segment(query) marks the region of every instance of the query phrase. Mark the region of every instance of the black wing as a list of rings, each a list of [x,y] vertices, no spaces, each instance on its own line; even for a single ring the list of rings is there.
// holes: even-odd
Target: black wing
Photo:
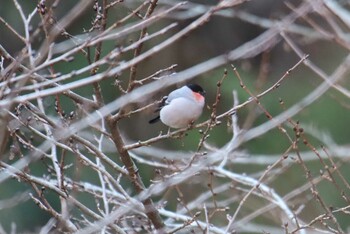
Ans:
[[[150,122],[148,123],[152,124],[158,122],[160,120],[160,116],[158,116],[154,118],[148,121]]]
[[[160,104],[155,111],[155,112],[159,112],[166,104],[167,106],[167,96],[163,97],[163,98]],[[158,122],[160,120],[160,116],[158,114],[158,116],[150,120],[149,121],[150,125],[151,124]]]

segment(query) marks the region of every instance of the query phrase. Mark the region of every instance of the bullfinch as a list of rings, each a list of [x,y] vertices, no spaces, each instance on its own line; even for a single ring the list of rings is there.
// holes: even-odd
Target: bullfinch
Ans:
[[[183,128],[187,127],[192,123],[199,118],[202,113],[205,104],[205,100],[204,96],[205,92],[202,87],[196,84],[188,84],[184,86],[171,92],[168,96],[164,98],[164,101],[161,106],[158,110],[160,110],[160,115],[153,119],[148,122],[152,124],[160,120],[166,125],[172,128]]]

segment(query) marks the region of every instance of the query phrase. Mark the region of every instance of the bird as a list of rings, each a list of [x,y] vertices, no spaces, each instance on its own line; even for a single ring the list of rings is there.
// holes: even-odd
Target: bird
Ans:
[[[160,111],[159,116],[152,119],[148,122],[151,124],[158,122],[160,120],[164,124],[172,128],[183,128],[187,127],[195,121],[201,116],[205,102],[205,92],[201,86],[197,84],[188,84],[171,92],[168,96],[163,99],[164,100],[160,107],[156,110]]]

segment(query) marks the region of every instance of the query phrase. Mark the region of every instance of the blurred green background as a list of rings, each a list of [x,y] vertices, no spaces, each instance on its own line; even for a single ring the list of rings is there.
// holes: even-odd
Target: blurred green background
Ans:
[[[238,19],[213,16],[210,21],[193,32],[140,64],[137,71],[137,79],[141,79],[173,64],[177,64],[176,71],[181,71],[211,58],[229,51],[256,37],[266,30]],[[348,122],[350,117],[348,99],[336,91],[330,90],[314,103],[292,118],[295,121],[299,120],[302,127],[319,131],[329,135],[338,145],[347,145],[350,135]],[[246,85],[255,95],[264,90],[277,81],[286,71],[297,63],[299,59],[289,47],[282,41],[270,51],[249,60],[233,61]],[[313,90],[323,81],[305,66],[299,65],[282,83],[280,87],[262,98],[260,102],[273,117],[284,111],[279,102],[279,98],[283,100],[286,108],[291,107]],[[16,224],[19,232],[33,232],[49,220],[50,216],[35,205],[31,199],[25,197],[20,203],[0,209],[0,224],[7,231],[11,230],[11,225]],[[241,103],[250,97],[241,87],[229,64],[194,79],[207,91],[206,101],[209,108],[215,102],[216,84],[224,74],[224,70],[228,69],[228,75],[223,84],[221,99],[217,113],[222,113],[232,107],[233,102],[232,91],[236,89]],[[332,41],[323,40],[309,42],[298,35],[292,37],[297,41],[305,53],[310,55],[309,59],[328,74],[332,73],[349,52]],[[130,141],[134,142],[156,136],[160,131],[167,132],[167,127],[161,124],[149,126],[147,121],[153,117],[152,111],[146,111],[120,121],[121,130]],[[291,145],[286,138],[279,130],[275,129],[239,147],[250,155],[281,155]],[[280,19],[290,12],[283,1],[249,1],[236,9],[268,19]],[[271,185],[279,194],[283,195],[305,183],[305,174],[299,165],[293,164],[281,177],[274,180]],[[201,135],[195,130],[191,130],[183,140],[170,139],[155,144],[156,147],[185,151],[195,151]],[[266,117],[254,103],[238,111],[239,125],[251,128],[267,121]],[[23,24],[12,0],[1,0],[0,16],[15,29],[23,35]],[[15,57],[25,45],[0,22],[0,44]],[[29,185],[11,179],[0,185],[0,200],[5,201],[25,191],[32,192]],[[224,145],[233,137],[225,119],[222,124],[211,131],[208,142],[218,148]],[[324,200],[332,207],[344,206],[342,198],[337,190],[333,190],[330,182],[324,181],[317,186]],[[94,14],[92,8],[65,30],[74,35],[81,34],[90,27]],[[55,64],[54,69],[64,74],[85,66],[89,63],[83,55],[78,54],[72,62]],[[119,4],[109,10],[109,25],[129,13],[134,4],[126,2]],[[113,85],[116,80],[106,79],[101,84],[106,104],[121,95],[120,91]],[[66,171],[73,177],[92,182],[97,182],[96,176],[92,176],[87,168],[81,166],[70,168]],[[146,43],[142,49],[146,51],[195,20],[191,18],[186,20],[180,20],[177,29]],[[139,31],[121,40],[103,43],[104,55],[117,46],[125,46],[138,39]],[[240,173],[252,173],[263,171],[267,166],[251,165],[232,166],[231,170]],[[61,18],[75,5],[75,1],[64,0],[54,10],[57,19]],[[42,176],[47,173],[47,166],[44,159],[30,166],[30,170],[33,175]],[[152,167],[141,168],[141,174],[147,186],[154,175]],[[20,4],[27,15],[36,7],[37,2],[20,0]],[[313,175],[318,176],[323,166],[316,160],[307,164]],[[172,19],[164,19],[149,28],[148,32],[155,32],[172,22]],[[76,108],[68,98],[61,97],[61,103],[66,114]],[[48,97],[44,99],[50,115],[57,117],[54,107],[54,98]],[[92,86],[74,90],[79,94],[90,98],[93,93]],[[129,71],[125,71],[117,77],[124,89],[127,85]],[[59,210],[57,195],[45,190],[49,201]],[[310,209],[305,213],[314,218],[317,213],[318,205],[310,201]],[[79,195],[81,200],[88,205],[92,209],[96,209],[92,198]],[[267,69],[263,80],[259,79],[263,59],[267,59]],[[312,145],[317,147],[325,143],[306,133]],[[344,229],[349,226],[349,218],[342,215],[338,220]],[[344,168],[350,165],[345,160],[340,170],[348,180],[350,172]],[[210,119],[211,109],[207,108],[198,122]],[[162,90],[152,98],[157,99],[168,93],[171,90]],[[40,22],[39,16],[35,15],[31,25],[36,28]],[[39,36],[33,44],[38,47],[44,38]],[[344,78],[340,83],[345,87],[350,88],[348,80]],[[124,56],[123,61],[132,58],[132,52]],[[196,1],[211,5],[218,1]],[[73,158],[67,157],[68,162],[80,164]],[[307,25],[303,20],[296,20],[299,25]],[[286,127],[289,134],[293,137],[293,129]],[[90,75],[87,73],[74,79],[79,79]],[[287,1],[296,5],[301,1]],[[306,150],[310,149],[300,144],[300,148]],[[145,100],[144,105],[154,100]],[[110,152],[111,157],[115,158],[115,154]],[[320,26],[325,22],[319,20]],[[66,39],[62,37],[57,41]],[[129,22],[137,20],[133,18]]]

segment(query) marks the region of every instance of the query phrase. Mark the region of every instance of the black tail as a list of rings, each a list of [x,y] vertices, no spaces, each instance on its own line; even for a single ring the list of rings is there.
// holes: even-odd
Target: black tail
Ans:
[[[150,125],[151,124],[158,122],[160,120],[160,116],[158,116],[154,118],[149,121]]]

